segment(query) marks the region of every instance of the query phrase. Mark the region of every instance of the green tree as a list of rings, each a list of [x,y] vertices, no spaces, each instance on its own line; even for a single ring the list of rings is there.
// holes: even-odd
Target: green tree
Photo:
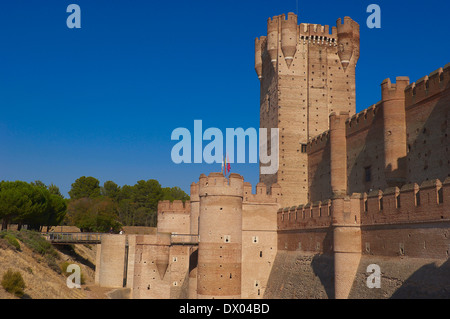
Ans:
[[[64,197],[61,193],[59,187],[55,186],[57,185],[51,184],[46,188],[49,190],[50,194],[60,196],[58,197],[64,198]]]
[[[44,225],[48,226],[47,227],[47,233],[51,226],[55,226],[60,225],[63,221],[65,217],[67,210],[67,201],[59,195],[53,194],[50,193],[49,199],[49,203],[46,214],[46,221]]]
[[[117,211],[117,204],[108,198],[80,198],[69,202],[68,209],[68,219],[70,223],[78,227],[82,232],[107,232],[112,228],[116,233],[122,226],[118,220]]]
[[[19,220],[27,215],[32,209],[33,205],[31,197],[32,190],[30,185],[26,182],[18,181],[10,182],[12,181],[2,181],[0,184],[0,217],[2,220],[2,230],[7,229],[7,225],[14,219],[18,218]]]
[[[190,199],[189,195],[185,193],[182,189],[178,187],[174,187],[170,188],[171,187],[165,187],[167,188],[162,188],[163,197],[162,200],[171,200],[169,201],[179,200],[186,201]]]
[[[118,198],[120,192],[120,188],[115,182],[111,181],[106,181],[101,189],[101,193],[102,195],[110,198],[116,201]]]
[[[88,177],[82,176],[75,181],[71,186],[69,193],[71,199],[90,198],[97,198],[101,196],[101,192],[99,180],[93,177]]]
[[[26,210],[22,211],[15,219],[18,224],[18,230],[20,230],[23,224],[28,224],[29,228],[35,230],[39,230],[41,226],[45,223],[46,217],[49,207],[49,200],[50,194],[44,185],[31,183],[26,185],[23,190],[25,194],[29,197],[31,202],[31,206]]]
[[[63,220],[66,214],[67,208],[67,203],[61,194],[58,187],[52,184],[48,187],[41,182],[37,181],[35,183],[31,183],[34,188],[34,199],[33,201],[34,205],[30,215],[24,219],[23,222],[29,224],[29,229],[40,230],[42,226],[47,225],[47,232],[51,226],[59,225]],[[46,201],[42,204],[42,197]]]
[[[136,185],[134,185],[134,190],[132,194],[132,199],[137,203],[139,207],[145,207],[153,211],[157,211],[157,206],[159,201],[163,198],[163,194],[162,189],[160,184],[157,180],[151,179],[146,181],[142,180],[138,181]]]

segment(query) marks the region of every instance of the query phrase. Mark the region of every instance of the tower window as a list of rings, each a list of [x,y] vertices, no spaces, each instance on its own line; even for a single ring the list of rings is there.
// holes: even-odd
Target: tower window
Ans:
[[[364,168],[365,172],[364,177],[365,175],[365,182],[370,182],[371,180],[371,167],[369,166]]]
[[[307,144],[301,144],[301,151],[302,153],[306,153],[307,151]]]

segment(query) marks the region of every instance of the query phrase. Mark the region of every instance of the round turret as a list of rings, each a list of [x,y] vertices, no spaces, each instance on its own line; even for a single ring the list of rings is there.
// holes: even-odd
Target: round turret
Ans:
[[[289,68],[294,58],[296,52],[297,42],[298,35],[297,34],[298,25],[297,27],[297,16],[293,13],[288,13],[288,20],[282,19],[281,26],[282,29],[281,34],[281,48],[284,55],[285,60]]]
[[[337,21],[338,48],[338,55],[341,61],[341,63],[344,69],[345,70],[350,63],[352,59],[356,62],[359,57],[359,25],[353,20],[349,17],[344,17],[344,24],[340,18]]]
[[[204,176],[200,178],[199,185],[200,210],[199,217],[199,238],[197,284],[197,290],[198,298],[241,298],[241,266],[242,244],[242,207],[244,182],[242,176],[235,174],[231,174],[228,181],[221,173],[211,173],[208,177]]]
[[[267,30],[267,50],[269,54],[271,61],[275,68],[277,60],[278,42],[279,17],[277,16],[276,16],[272,18],[274,19],[268,19]]]

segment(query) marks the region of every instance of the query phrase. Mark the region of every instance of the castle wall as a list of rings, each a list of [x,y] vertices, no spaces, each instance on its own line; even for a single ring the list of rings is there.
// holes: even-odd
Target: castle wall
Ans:
[[[264,183],[259,183],[256,187],[256,193],[253,195],[250,183],[244,183],[244,198],[242,212],[242,274],[241,297],[255,299],[263,298],[267,286],[267,282],[274,262],[277,250],[277,219],[276,212],[279,208],[280,188],[273,184],[269,195]]]
[[[189,268],[189,246],[176,246],[170,244],[170,236],[166,234],[159,234],[155,235],[129,235],[129,255],[127,287],[132,288],[132,299],[158,299],[181,298],[187,298],[188,294],[188,281],[187,277]]]
[[[301,289],[302,293],[308,295],[312,293],[312,288],[330,292],[329,285],[333,284],[334,292],[322,297],[343,298],[352,298],[389,297],[402,297],[410,293],[419,296],[437,296],[436,291],[448,294],[445,290],[448,280],[441,280],[450,274],[450,268],[447,261],[450,249],[450,177],[443,182],[435,180],[424,181],[420,186],[416,184],[406,184],[402,188],[394,187],[360,194],[356,193],[350,197],[334,198],[328,202],[320,202],[278,209],[278,250],[276,260],[291,260],[287,265],[274,266],[268,282],[267,296],[276,297],[284,294],[273,287],[283,290],[285,285],[290,285],[285,293],[297,293],[301,284],[307,284]],[[306,268],[304,274],[306,281],[287,282],[290,269],[300,265],[306,266],[304,260],[327,260],[327,267],[333,269],[334,275],[333,281],[322,273],[321,283],[322,287],[317,288],[317,282],[310,281],[312,265]],[[383,287],[382,293],[367,288],[360,278],[367,277],[366,269],[368,260],[380,266],[383,274],[383,282],[391,287]],[[427,281],[426,268],[431,270],[431,285]],[[277,273],[281,270],[287,271],[286,279]],[[292,255],[299,263],[292,266]],[[405,273],[399,274],[404,269]]]
[[[361,192],[365,192],[373,189],[386,188],[387,184],[385,176],[384,164],[383,121],[383,108],[381,103],[379,103],[349,118],[346,123],[346,140],[345,151],[347,155],[346,162],[347,178],[347,193]],[[309,200],[311,202],[324,200],[332,196],[331,181],[331,155],[329,130],[313,138],[308,144],[309,195]],[[370,170],[370,178],[366,178],[366,170]],[[341,154],[342,147],[336,151]]]
[[[417,258],[405,256],[391,257],[368,255],[362,255],[359,267],[353,283],[349,298],[354,299],[425,299],[429,298],[438,299],[448,299],[450,295],[448,288],[450,285],[450,263],[448,259]],[[378,265],[381,271],[380,284],[380,288],[367,288],[367,282],[368,277],[373,272],[367,272],[367,267],[374,264]]]
[[[450,158],[450,131],[449,127],[450,119],[450,63],[445,66],[420,79],[406,88],[405,93],[407,149],[407,182],[412,183],[412,182],[421,183],[425,180],[437,178],[443,180],[449,176]]]
[[[350,118],[346,125],[347,149],[347,191],[349,195],[356,192],[367,192],[373,189],[382,189],[388,187],[385,176],[384,163],[383,116],[383,107],[382,103],[378,103],[361,112]],[[371,175],[366,177],[366,173]]]
[[[168,200],[158,202],[158,207],[157,222],[158,232],[163,233],[171,233],[186,234],[190,234],[191,228],[191,223],[190,216],[191,208],[189,200],[183,203],[181,200],[174,200],[172,203]]]
[[[326,131],[312,139],[308,144],[308,171],[309,193],[309,202],[319,201],[323,199],[330,198],[332,194],[331,187],[330,151],[329,136],[329,131]]]
[[[334,264],[333,255],[291,250],[293,251],[279,250],[276,256],[273,267],[268,280],[268,285],[264,297],[268,299],[329,299],[334,298]]]
[[[304,205],[283,208],[278,210],[277,214],[278,226],[278,250],[298,251],[314,253],[332,253],[331,202],[326,201],[324,202],[317,202]]]
[[[382,100],[348,119],[346,123],[347,189],[348,194],[364,192],[396,186],[400,187],[409,182],[421,182],[432,179],[445,179],[449,174],[450,143],[449,139],[450,103],[450,63],[416,82],[409,85],[408,77],[397,77],[396,84],[387,79],[382,82]],[[331,196],[331,156],[329,131],[325,131],[310,140],[308,144],[309,201],[323,200]]]

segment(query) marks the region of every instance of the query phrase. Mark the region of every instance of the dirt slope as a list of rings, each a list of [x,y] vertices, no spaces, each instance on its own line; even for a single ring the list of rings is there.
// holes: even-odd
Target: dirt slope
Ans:
[[[54,270],[50,268],[45,260],[41,255],[34,252],[19,240],[21,251],[17,251],[5,244],[0,245],[0,282],[4,273],[9,269],[20,272],[24,280],[26,285],[24,298],[41,299],[102,299],[106,298],[105,293],[111,290],[94,286],[96,245],[73,245],[74,249],[65,249],[61,246],[54,245],[57,249],[59,257],[56,262],[59,265],[65,262],[73,263],[80,266],[85,282],[80,289],[71,289],[66,286],[66,278],[63,274],[59,274]],[[17,297],[9,293],[0,285],[0,299],[17,299]]]

